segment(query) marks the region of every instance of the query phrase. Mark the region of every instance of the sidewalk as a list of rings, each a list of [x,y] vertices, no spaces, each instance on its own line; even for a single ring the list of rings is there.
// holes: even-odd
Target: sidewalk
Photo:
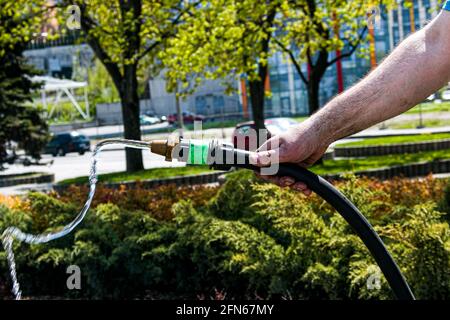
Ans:
[[[380,129],[377,127],[373,127],[360,132],[351,136],[347,138],[365,138],[376,137],[389,136],[408,135],[427,134],[446,133],[450,133],[450,126],[444,126],[442,127],[432,127],[428,128],[428,127],[420,129]]]
[[[416,129],[380,129],[376,126],[365,130],[335,142],[334,144],[344,143],[354,139],[362,139],[369,138],[408,135],[429,134],[446,133],[450,133],[450,126]],[[215,139],[226,142],[231,142],[231,138],[234,128],[225,128],[223,129],[208,129],[203,131],[203,139]],[[155,134],[148,134],[143,136],[143,140],[162,139],[166,139],[170,135],[163,133],[159,133]],[[194,131],[184,131],[184,138],[193,138]],[[113,147],[106,150],[121,150],[124,148],[118,147]],[[98,141],[92,141],[93,145]]]
[[[424,134],[441,133],[445,133],[450,132],[450,126],[436,127],[417,129],[379,129],[380,124],[368,129],[346,138],[347,139],[378,137],[386,136]],[[76,131],[87,136],[91,139],[93,144],[101,140],[109,138],[119,138],[123,137],[123,125],[111,125],[109,126],[83,128]],[[144,140],[157,139],[166,139],[169,135],[178,129],[174,127],[166,122],[158,124],[141,127],[143,138]],[[234,127],[227,127],[202,130],[203,139],[222,139],[226,141],[231,141],[231,137]],[[450,113],[446,112],[435,112],[433,113],[424,113],[422,116],[423,119],[450,119]],[[413,121],[418,119],[418,115],[414,114],[402,114],[389,120],[391,122]],[[184,137],[188,138],[192,138],[193,131],[184,130]]]
[[[197,132],[185,130],[183,134],[184,138],[198,139],[202,138],[203,139],[214,139],[223,142],[231,142],[231,139],[234,128],[216,128],[203,130],[201,137],[195,135],[200,133]],[[142,140],[164,140],[168,138],[172,133],[175,129],[172,132],[168,133],[143,134]],[[104,149],[104,151],[112,151],[123,150],[125,147],[112,146]],[[93,146],[103,139],[91,139],[91,145]],[[121,136],[116,138],[122,138]]]
[[[123,136],[123,125],[107,125],[109,126],[92,127],[79,129],[75,130],[81,134],[83,134],[93,140],[99,140],[109,138],[119,137]],[[173,131],[172,126],[166,122],[164,123],[156,124],[154,125],[142,126],[141,129],[142,134],[149,134],[153,132],[167,129],[169,131]]]
[[[47,192],[51,191],[53,187],[53,183],[39,183],[37,184],[24,184],[13,186],[8,187],[0,188],[0,194],[7,196],[16,195],[24,195],[31,191],[43,192]]]

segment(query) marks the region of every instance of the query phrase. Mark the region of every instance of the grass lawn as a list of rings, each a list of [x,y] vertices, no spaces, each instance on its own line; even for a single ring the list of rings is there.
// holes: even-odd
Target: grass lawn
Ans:
[[[336,148],[343,147],[366,146],[383,145],[396,144],[416,142],[433,141],[433,140],[448,139],[450,138],[450,133],[441,133],[437,134],[429,134],[409,135],[397,136],[385,137],[369,138],[357,141],[340,144],[335,146]]]
[[[242,119],[236,120],[216,121],[206,121],[202,122],[202,129],[204,130],[208,129],[221,128],[235,127],[238,123],[241,123],[247,121],[249,121],[243,118]],[[192,130],[194,129],[194,125],[192,124],[186,124],[185,127],[188,130]]]
[[[293,117],[294,120],[298,122],[302,122],[308,118],[308,116],[301,116],[299,117]]]
[[[441,112],[443,112],[450,111],[450,102],[444,102],[440,103],[423,103],[422,106],[422,113]],[[418,114],[420,113],[420,109],[419,105],[418,105],[406,112],[406,114]]]
[[[311,167],[311,170],[317,174],[323,175],[328,174],[333,174],[345,172],[351,172],[370,169],[399,165],[418,162],[422,162],[443,159],[450,159],[450,149],[438,151],[424,152],[412,154],[405,154],[369,157],[338,160],[325,160],[323,164],[318,165]],[[187,167],[165,168],[157,168],[131,173],[122,172],[99,175],[99,181],[104,182],[120,182],[149,179],[164,178],[175,176],[180,176],[197,174],[201,173],[210,172],[209,166],[189,166]],[[87,176],[64,180],[58,183],[64,185],[76,183],[81,184],[86,184],[88,180]]]
[[[99,175],[99,182],[120,182],[142,180],[173,177],[176,176],[182,176],[198,174],[207,172],[211,171],[208,166],[186,166],[188,167],[183,167],[155,168],[136,172],[132,173],[123,172],[111,173]],[[79,177],[63,180],[58,183],[62,185],[73,184],[88,184],[88,177],[86,176]]]
[[[208,121],[202,123],[202,128],[203,130],[215,128],[222,128],[235,127],[237,124],[248,121],[251,121],[251,119],[247,119],[241,118],[243,119],[236,120],[216,121],[212,122]],[[300,116],[302,117],[295,117],[291,118],[298,122],[302,122],[309,117],[304,116]],[[185,126],[187,130],[193,130],[194,127],[193,124],[187,124]],[[269,119],[271,118],[266,118]]]
[[[388,124],[388,128],[393,129],[411,129],[416,128],[419,124],[419,119],[412,121],[407,121],[395,123]],[[422,124],[426,127],[435,127],[450,126],[450,119],[425,119]]]
[[[409,154],[390,155],[348,159],[336,160],[325,160],[323,164],[318,165],[311,167],[312,171],[318,174],[331,174],[343,172],[359,171],[362,170],[377,168],[400,165],[411,163],[429,161],[441,159],[450,159],[450,149],[445,150],[424,152]]]

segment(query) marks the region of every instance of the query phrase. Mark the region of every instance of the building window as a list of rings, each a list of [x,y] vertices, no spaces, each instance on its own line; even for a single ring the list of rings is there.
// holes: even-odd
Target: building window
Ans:
[[[220,110],[224,108],[225,106],[224,97],[222,96],[214,96],[213,99],[213,106],[215,110]]]
[[[196,112],[202,114],[204,114],[206,110],[206,98],[203,96],[197,96],[195,99],[195,104]]]

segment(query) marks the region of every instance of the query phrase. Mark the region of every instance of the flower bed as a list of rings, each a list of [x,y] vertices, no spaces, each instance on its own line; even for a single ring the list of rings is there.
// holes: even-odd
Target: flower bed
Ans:
[[[85,220],[73,234],[48,244],[32,246],[15,243],[19,279],[25,296],[58,296],[68,298],[131,298],[135,297],[174,298],[180,297],[195,299],[202,296],[214,296],[218,291],[226,294],[227,298],[254,298],[384,299],[394,297],[382,276],[380,290],[368,290],[367,279],[378,272],[378,268],[362,243],[338,214],[317,196],[310,197],[257,180],[250,171],[239,171],[230,175],[222,187],[187,187],[165,186],[147,190],[138,187],[129,191],[125,186],[116,190],[99,187],[90,211]],[[386,181],[350,178],[335,183],[362,211],[378,231],[401,268],[417,297],[423,299],[450,299],[450,233],[449,224],[450,192],[446,191],[446,181],[427,178],[420,181],[401,179]],[[0,197],[0,231],[13,224],[34,233],[57,228],[73,219],[85,200],[87,187],[73,186],[61,194],[30,193],[26,198]],[[67,278],[66,267],[73,264],[80,266],[82,277],[82,290],[67,290],[65,286]],[[1,295],[9,298],[9,280],[5,253],[0,251],[0,283],[7,283]]]

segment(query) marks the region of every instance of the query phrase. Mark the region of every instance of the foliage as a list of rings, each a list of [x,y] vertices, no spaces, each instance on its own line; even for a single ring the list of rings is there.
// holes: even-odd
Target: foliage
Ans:
[[[272,1],[264,2],[251,0],[239,1],[213,0],[206,6],[200,6],[193,10],[191,16],[186,18],[184,26],[178,32],[177,36],[169,40],[170,44],[166,51],[159,53],[168,69],[167,76],[169,83],[169,89],[173,89],[178,80],[182,80],[185,89],[200,83],[202,77],[234,81],[228,77],[232,72],[236,75],[246,74],[251,81],[258,78],[257,63],[267,64],[268,55],[262,47],[264,42],[270,35],[272,29],[267,20],[270,12],[275,11],[280,5],[281,1]],[[191,75],[195,76],[194,83],[190,82]],[[230,84],[230,89],[234,86]]]
[[[0,57],[4,56],[7,52],[7,50],[12,50],[18,46],[29,42],[32,38],[34,33],[40,28],[47,18],[46,13],[48,7],[45,0],[19,0],[15,1],[5,0],[0,0]]]
[[[285,53],[293,64],[303,83],[307,86],[309,110],[310,116],[320,108],[319,93],[321,81],[327,70],[337,62],[350,57],[360,48],[362,52],[367,51],[367,46],[369,20],[368,16],[375,8],[379,8],[382,4],[389,9],[394,5],[396,1],[365,0],[361,1],[302,0],[304,1],[284,1],[281,12],[283,17],[280,21],[280,31],[275,43],[277,48]],[[306,63],[308,67],[307,75],[301,66]],[[332,55],[335,51],[340,51],[340,55]],[[374,20],[375,16],[370,18]]]
[[[428,151],[404,154],[396,154],[380,156],[373,156],[350,159],[342,159],[324,160],[323,164],[318,164],[311,167],[311,170],[318,174],[329,174],[347,172],[352,172],[369,169],[389,167],[400,165],[422,162],[429,162],[437,160],[442,160],[449,159],[450,155],[450,149],[443,149],[445,150],[433,151]]]
[[[80,9],[80,24],[86,41],[90,46],[109,74],[119,95],[122,106],[124,129],[124,137],[128,139],[141,140],[141,133],[139,119],[140,110],[139,101],[139,80],[148,79],[147,70],[152,76],[161,70],[161,63],[157,56],[160,51],[164,50],[167,44],[167,40],[175,35],[180,24],[191,8],[200,3],[175,0],[165,0],[161,1],[151,0],[111,1],[106,2],[99,0],[84,1],[82,0],[60,2],[61,6],[76,4]],[[128,148],[126,152],[126,163],[127,171],[132,172],[138,171],[143,169],[142,151]]]
[[[39,158],[41,150],[46,144],[48,137],[48,129],[38,110],[26,105],[31,101],[31,94],[32,90],[37,89],[40,85],[31,82],[30,78],[38,73],[33,68],[26,63],[22,53],[25,47],[25,43],[17,42],[9,37],[17,33],[17,37],[27,39],[27,30],[22,30],[23,24],[27,25],[34,22],[22,22],[14,10],[14,6],[8,4],[0,10],[0,30],[4,31],[8,35],[2,34],[0,40],[0,158],[0,164],[4,161],[5,151],[9,144],[16,143],[34,158]]]
[[[245,74],[250,82],[264,80],[261,66],[267,66],[268,58],[275,52],[281,51],[292,61],[300,77],[307,87],[311,114],[319,108],[318,94],[321,80],[328,68],[341,59],[349,57],[359,48],[363,48],[367,39],[368,12],[382,4],[390,8],[395,1],[366,0],[362,1],[307,0],[299,1],[278,0],[274,1],[257,1],[253,0],[237,1],[212,0],[207,5],[196,8],[175,37],[170,39],[168,49],[159,53],[168,70],[169,88],[173,89],[179,79],[183,82],[185,92],[191,92],[201,82],[201,78],[225,79],[226,83],[234,83],[235,78]],[[307,76],[302,67],[304,63],[308,64],[310,72]],[[331,53],[341,49],[342,55],[336,58]]]
[[[173,214],[171,209],[173,204],[181,200],[190,200],[195,206],[204,206],[210,198],[214,196],[217,191],[216,188],[199,186],[193,187],[177,187],[173,184],[162,186],[149,190],[141,188],[139,184],[133,189],[128,189],[124,186],[118,189],[111,189],[105,188],[100,185],[97,189],[91,207],[95,208],[98,205],[104,203],[113,203],[124,209],[131,211],[140,210],[144,211],[160,220],[173,220]],[[52,196],[66,203],[78,203],[88,195],[88,188],[85,186],[78,186],[72,185],[66,191],[61,194],[52,194]]]
[[[89,100],[92,105],[96,105],[99,103],[111,103],[115,102],[120,101],[120,97],[118,92],[112,80],[105,67],[101,63],[97,58],[95,61],[93,67],[88,69],[88,84]]]
[[[161,51],[159,55],[167,70],[165,74],[168,82],[168,89],[179,92],[184,95],[193,92],[203,79],[222,79],[229,93],[236,89],[236,77],[244,77],[248,80],[253,119],[257,128],[264,128],[264,110],[265,82],[268,71],[268,59],[270,55],[270,43],[274,30],[276,16],[282,2],[278,0],[270,1],[244,0],[214,0],[201,3],[204,4],[193,9],[177,33],[176,37],[169,39],[167,50]],[[177,88],[180,81],[182,82],[182,89]]]
[[[405,114],[410,114],[429,113],[433,113],[446,112],[450,111],[450,102],[446,101],[442,101],[439,103],[432,101],[434,102],[429,102],[427,101],[416,106],[407,111]]]
[[[132,298],[136,297],[165,298],[196,298],[226,293],[226,298],[347,299],[388,299],[394,297],[379,269],[363,244],[341,217],[328,205],[315,195],[310,197],[260,181],[247,171],[239,171],[228,176],[227,181],[221,188],[179,188],[167,186],[149,190],[110,190],[100,187],[93,203],[92,209],[81,226],[66,238],[43,245],[29,246],[15,243],[15,247],[19,276],[25,295],[47,295],[84,298]],[[361,210],[371,222],[385,242],[405,275],[417,297],[421,299],[445,299],[450,297],[450,229],[443,212],[436,211],[436,204],[443,200],[446,181],[429,178],[424,180],[398,179],[387,181],[349,178],[336,184]],[[87,192],[85,188],[73,187],[63,195],[31,193],[25,199],[0,197],[0,229],[13,224],[32,232],[47,230],[68,222],[75,214]],[[82,290],[67,291],[64,287],[66,279],[65,268],[71,264],[77,264],[82,269]],[[367,288],[367,280],[374,275],[380,275],[381,289]],[[1,279],[7,280],[7,268],[3,251],[0,255]]]
[[[51,119],[47,116],[46,120],[48,124],[70,124],[76,122],[81,122],[92,121],[92,114],[95,114],[95,109],[93,110],[90,104],[90,110],[91,118],[86,119],[75,109],[73,104],[69,101],[61,101],[56,105],[52,102],[47,102],[45,109],[42,103],[35,100],[33,105],[42,113],[48,115],[52,109],[54,109]],[[86,113],[86,105],[83,101],[78,101],[80,108]]]
[[[426,142],[438,140],[449,139],[450,135],[449,133],[438,133],[436,134],[428,134],[406,135],[397,136],[381,137],[369,138],[356,141],[353,141],[337,145],[337,148],[341,147],[368,146],[383,145],[396,144],[409,143],[422,142]]]
[[[281,40],[285,41],[287,45],[294,43],[299,47],[298,53],[303,62],[307,62],[308,55],[311,58],[321,51],[322,48],[327,48],[328,51],[343,50],[348,40],[350,46],[359,40],[359,33],[362,26],[366,26],[365,19],[369,8],[379,4],[377,1],[360,1],[356,2],[336,1],[307,1],[288,2],[284,2],[282,8],[283,18],[286,19],[285,33]],[[335,26],[345,26],[345,38],[332,37]]]
[[[98,176],[98,181],[103,182],[115,182],[136,181],[150,179],[168,178],[169,177],[191,175],[210,172],[212,170],[207,166],[186,166],[184,167],[178,167],[156,168],[148,169],[132,173],[123,172],[119,172],[106,174],[102,174]],[[58,182],[61,184],[82,184],[88,182],[88,176],[83,176],[81,177],[71,178]]]

